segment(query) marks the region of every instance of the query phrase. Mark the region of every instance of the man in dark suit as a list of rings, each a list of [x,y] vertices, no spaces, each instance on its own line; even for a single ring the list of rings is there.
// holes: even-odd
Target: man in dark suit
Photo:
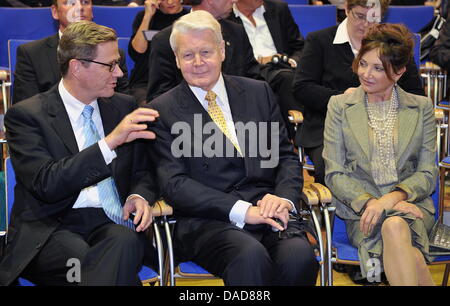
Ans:
[[[72,24],[66,29],[60,41],[58,51],[62,80],[48,91],[34,96],[10,108],[6,115],[7,138],[12,162],[16,176],[15,199],[8,231],[6,252],[0,263],[0,285],[9,285],[20,275],[37,284],[50,285],[68,285],[80,282],[84,285],[135,285],[140,283],[137,275],[144,261],[154,259],[154,250],[144,233],[152,221],[151,203],[157,198],[156,190],[141,140],[155,137],[142,122],[150,122],[158,115],[155,110],[139,108],[132,97],[114,92],[117,80],[122,74],[118,62],[119,56],[117,38],[113,30],[88,21],[81,21]],[[71,278],[68,271],[75,260],[78,264],[80,278]],[[134,221],[130,221],[130,213],[135,213]]]
[[[260,78],[260,66],[254,57],[252,48],[243,27],[225,19],[230,14],[234,0],[191,0],[192,11],[203,10],[208,11],[220,22],[225,43],[226,59],[222,66],[222,71],[226,74],[249,77],[257,79]],[[168,27],[154,36],[152,40],[149,58],[149,76],[147,94],[147,101],[150,101],[165,92],[179,84],[183,78],[176,64],[174,55],[169,42],[172,27]]]
[[[255,56],[260,64],[264,65],[262,69],[262,74],[276,94],[285,123],[290,127],[290,138],[293,138],[293,127],[289,124],[288,115],[288,110],[292,109],[303,110],[297,102],[292,93],[292,83],[294,71],[300,58],[304,43],[304,41],[288,7],[287,3],[276,0],[240,0],[233,6],[233,13],[227,18],[243,25],[251,43]]]
[[[87,20],[91,21],[93,18],[91,0],[75,0],[71,1],[57,0],[53,0],[53,4],[51,7],[53,18],[59,22],[59,32],[51,36],[18,46],[16,64],[14,75],[13,94],[13,103],[17,103],[34,95],[48,90],[61,79],[56,56],[58,43],[63,31],[71,22],[81,20]],[[120,49],[120,66],[124,76],[119,79],[116,91],[124,93],[128,93],[128,83],[124,52]]]
[[[174,25],[170,41],[184,79],[179,85],[148,104],[161,114],[153,127],[157,137],[149,148],[155,164],[164,198],[173,206],[177,222],[174,234],[174,245],[178,260],[192,260],[212,273],[223,278],[225,285],[314,285],[317,276],[318,266],[314,253],[305,235],[308,228],[302,220],[289,215],[296,211],[303,184],[302,167],[288,140],[286,130],[272,92],[267,83],[242,77],[222,75],[221,64],[225,58],[225,44],[219,22],[208,12],[201,10],[182,16]]]

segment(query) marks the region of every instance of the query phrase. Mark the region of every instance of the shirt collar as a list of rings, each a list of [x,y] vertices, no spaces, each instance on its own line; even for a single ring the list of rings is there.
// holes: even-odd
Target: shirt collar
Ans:
[[[242,17],[246,17],[238,8],[235,2],[233,5],[233,10],[235,17],[238,17],[242,19]],[[265,9],[264,5],[261,5],[261,6],[257,8],[253,14],[253,16],[263,16],[264,12],[265,14]]]
[[[221,73],[218,80],[211,90],[216,94],[218,98],[216,101],[219,105],[223,106],[225,102],[226,100],[227,102],[227,95],[224,80],[222,75]],[[201,88],[189,85],[190,88],[199,101],[207,111],[207,107],[208,103],[205,99],[207,92]]]
[[[58,89],[64,105],[68,114],[70,120],[72,124],[76,123],[79,120],[83,110],[86,105],[82,102],[77,99],[72,95],[69,92],[64,85],[63,80],[61,80],[58,86]],[[99,110],[97,100],[95,100],[88,104],[94,108],[93,116],[96,116],[96,114],[99,114]]]
[[[349,43],[352,51],[355,56],[357,55],[358,51],[353,46],[350,40],[347,28],[347,23],[348,19],[346,17],[339,25],[337,29],[336,34],[333,41],[333,44],[342,44]]]

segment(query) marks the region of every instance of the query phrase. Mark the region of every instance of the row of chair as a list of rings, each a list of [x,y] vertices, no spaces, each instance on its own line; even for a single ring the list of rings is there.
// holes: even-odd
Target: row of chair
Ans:
[[[177,278],[216,278],[204,269],[193,262],[182,262],[175,266],[175,256],[173,250],[173,245],[171,237],[173,228],[172,224],[176,222],[173,218],[169,218],[172,214],[172,208],[162,201],[158,201],[155,205],[153,212],[154,221],[153,224],[153,238],[157,248],[159,268],[157,272],[150,267],[144,266],[139,273],[139,277],[143,283],[152,283],[159,282],[160,286],[169,284],[175,286]],[[311,214],[317,234],[318,241],[314,241],[317,247],[316,258],[321,265],[320,280],[321,285],[325,285],[326,280],[325,259],[324,261],[325,250],[321,235],[321,228],[314,207],[319,204],[319,198],[327,198],[326,202],[331,202],[331,194],[321,191],[324,187],[318,184],[314,184],[303,189],[302,200],[307,208],[301,211],[302,216]],[[5,190],[6,200],[5,213],[6,217],[5,220],[3,235],[7,235],[9,219],[14,201],[14,188],[16,184],[16,178],[10,157],[5,158]],[[19,278],[19,284],[25,286],[34,284],[25,279]],[[165,232],[166,243],[164,244],[161,237],[160,228],[161,226]],[[164,252],[164,245],[167,246]]]
[[[52,18],[50,8],[0,8],[0,66],[7,67],[7,56],[6,42],[10,39],[21,39],[34,40],[49,36],[57,32],[57,24]],[[309,32],[336,25],[336,7],[333,5],[327,5],[319,6],[309,5],[289,4],[292,14],[300,29],[302,35],[306,37]],[[115,29],[119,37],[131,37],[132,33],[132,23],[137,13],[143,9],[142,7],[125,7],[103,6],[93,6],[94,22],[111,27]],[[384,22],[398,23],[403,23],[409,27],[412,32],[417,32],[433,18],[433,8],[430,6],[391,6],[388,10]]]

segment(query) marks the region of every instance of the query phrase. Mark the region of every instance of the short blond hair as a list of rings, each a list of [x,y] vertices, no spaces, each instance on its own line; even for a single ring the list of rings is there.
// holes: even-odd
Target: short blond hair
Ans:
[[[93,60],[97,54],[97,47],[99,44],[111,41],[117,41],[117,35],[115,31],[108,27],[99,25],[90,21],[79,21],[71,24],[65,29],[59,43],[57,51],[57,57],[62,77],[67,74],[70,60],[80,58]],[[84,64],[89,65],[89,62]]]
[[[176,52],[177,48],[177,38],[179,34],[185,34],[191,32],[196,32],[208,30],[212,31],[216,41],[219,45],[223,40],[220,23],[215,19],[213,15],[206,11],[202,10],[197,10],[185,15],[181,17],[175,22],[173,26],[172,31],[170,38],[170,44],[173,51]]]

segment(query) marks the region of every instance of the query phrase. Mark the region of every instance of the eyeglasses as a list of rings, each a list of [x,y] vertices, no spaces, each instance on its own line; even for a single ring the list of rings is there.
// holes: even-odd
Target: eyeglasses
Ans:
[[[379,17],[377,19],[377,16],[370,16],[360,13],[356,13],[352,10],[350,10],[354,18],[359,22],[363,23],[367,21],[370,24],[378,23],[380,22]]]
[[[92,60],[88,59],[76,59],[82,61],[90,62],[102,65],[109,67],[109,71],[112,72],[114,71],[116,67],[120,62],[116,60],[117,61],[114,61],[110,64],[105,63]]]

